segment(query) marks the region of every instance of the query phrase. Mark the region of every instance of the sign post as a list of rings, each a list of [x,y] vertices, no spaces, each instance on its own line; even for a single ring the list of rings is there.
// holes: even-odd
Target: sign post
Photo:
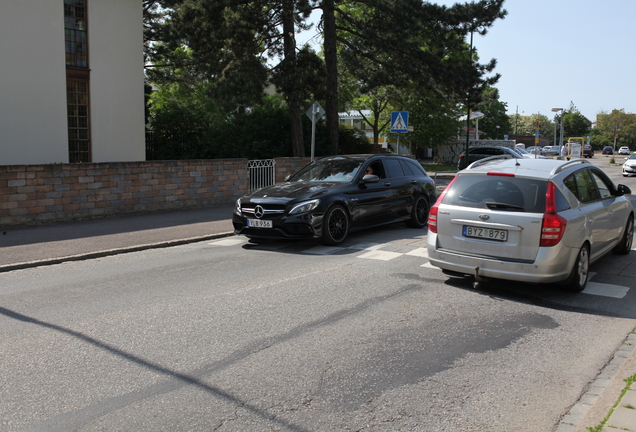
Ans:
[[[311,149],[311,161],[314,162],[315,146],[315,142],[316,124],[319,119],[325,114],[324,110],[317,101],[312,104],[312,106],[307,110],[306,115],[312,120],[312,126]]]
[[[409,128],[408,123],[409,112],[392,112],[391,121],[391,126],[390,133],[398,133],[397,146],[397,152],[399,156],[400,142],[400,133],[407,133]]]

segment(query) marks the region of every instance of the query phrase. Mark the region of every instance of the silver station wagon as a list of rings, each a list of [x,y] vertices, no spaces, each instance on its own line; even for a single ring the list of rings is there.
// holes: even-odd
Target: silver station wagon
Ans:
[[[440,196],[429,213],[427,246],[430,263],[452,276],[474,276],[476,286],[490,278],[537,283],[557,283],[574,292],[582,291],[587,284],[589,265],[610,251],[619,254],[629,254],[633,241],[634,211],[630,201],[625,195],[632,193],[626,185],[615,186],[603,171],[584,159],[570,160],[503,159],[494,157],[475,162],[459,173]]]

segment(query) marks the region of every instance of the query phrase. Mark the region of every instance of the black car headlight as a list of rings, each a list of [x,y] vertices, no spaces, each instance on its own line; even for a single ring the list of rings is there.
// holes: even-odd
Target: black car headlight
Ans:
[[[235,203],[236,208],[235,209],[237,213],[241,213],[241,198],[240,198],[236,200],[236,205]]]
[[[317,208],[320,203],[320,200],[316,199],[316,200],[307,201],[294,205],[290,211],[289,213],[290,215],[303,213],[311,211]]]

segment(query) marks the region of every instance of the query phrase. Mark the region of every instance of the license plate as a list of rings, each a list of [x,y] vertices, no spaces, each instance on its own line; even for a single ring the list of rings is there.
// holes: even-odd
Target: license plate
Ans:
[[[507,241],[508,234],[508,230],[501,230],[485,228],[470,226],[463,226],[463,236],[482,239],[500,241],[504,242]]]
[[[274,223],[270,220],[249,219],[247,221],[247,226],[257,228],[272,228]]]

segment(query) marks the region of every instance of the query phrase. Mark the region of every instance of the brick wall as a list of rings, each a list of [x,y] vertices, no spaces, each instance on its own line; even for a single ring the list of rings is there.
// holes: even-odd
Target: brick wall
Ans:
[[[216,159],[211,160],[154,161],[138,162],[0,166],[0,226],[6,226],[99,217],[122,213],[144,212],[199,207],[231,202],[247,192],[247,159]],[[309,162],[311,158],[277,158],[276,162],[276,182],[282,182],[287,175],[292,174]]]

